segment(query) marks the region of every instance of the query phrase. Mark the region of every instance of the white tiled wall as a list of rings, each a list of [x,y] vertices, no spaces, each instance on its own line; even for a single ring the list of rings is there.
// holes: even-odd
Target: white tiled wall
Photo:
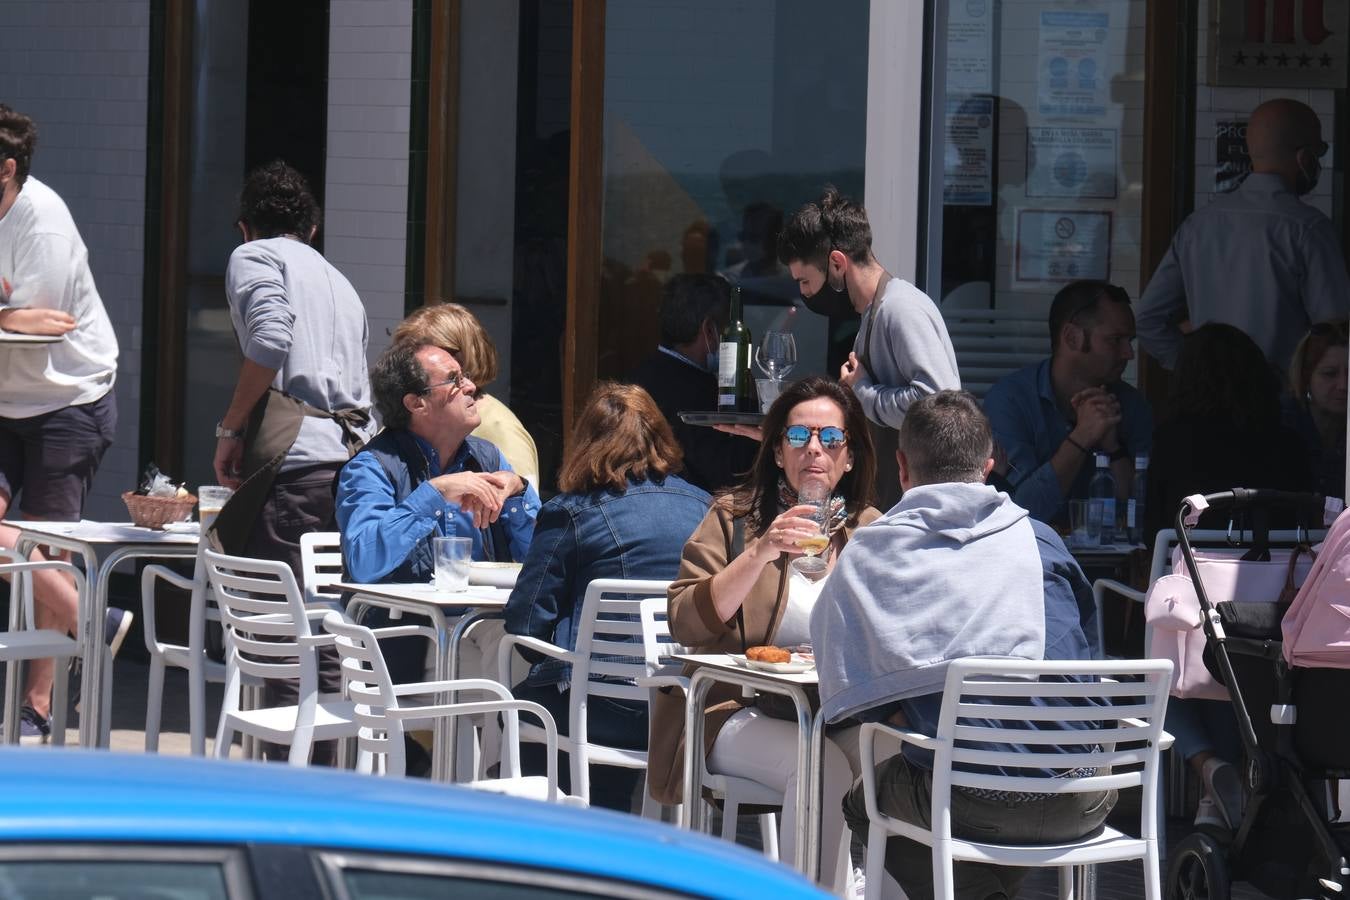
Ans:
[[[64,198],[86,243],[96,283],[121,343],[117,392],[119,423],[116,441],[106,456],[85,511],[87,517],[120,520],[127,516],[119,493],[135,484],[139,419],[143,261],[150,0],[8,0],[0,5],[5,47],[0,54],[0,101],[34,118],[40,133],[31,171]]]
[[[325,206],[325,257],[349,278],[365,303],[370,326],[369,354],[372,361],[388,344],[388,334],[403,317],[405,279],[413,0],[330,0],[329,97]]]

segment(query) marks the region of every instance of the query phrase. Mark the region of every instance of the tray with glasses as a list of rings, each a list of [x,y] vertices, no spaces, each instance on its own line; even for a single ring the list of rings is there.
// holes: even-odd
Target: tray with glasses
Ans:
[[[728,425],[747,425],[756,426],[762,424],[764,417],[763,413],[720,411],[679,411],[677,414],[684,423],[690,425],[709,426],[721,424]]]

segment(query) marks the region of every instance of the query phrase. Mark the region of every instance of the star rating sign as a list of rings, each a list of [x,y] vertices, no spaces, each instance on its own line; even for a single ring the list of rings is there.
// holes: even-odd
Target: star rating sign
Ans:
[[[1328,54],[1324,54],[1318,59],[1322,68],[1330,68],[1333,61],[1332,57]]]
[[[1264,52],[1258,52],[1254,58],[1258,66],[1264,66],[1269,58]]]
[[[1234,57],[1234,64],[1238,66],[1245,66],[1248,58],[1244,52],[1238,51]]]
[[[1299,68],[1309,68],[1313,58],[1305,52],[1298,55]]]
[[[1292,58],[1287,54],[1282,52],[1274,57],[1280,67],[1287,67]]]

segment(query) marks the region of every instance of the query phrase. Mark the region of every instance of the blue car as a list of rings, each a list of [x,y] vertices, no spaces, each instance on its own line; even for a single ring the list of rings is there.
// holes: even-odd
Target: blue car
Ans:
[[[788,869],[721,841],[605,811],[572,809],[424,782],[263,764],[69,750],[4,749],[0,761],[0,896],[76,900],[411,900],[458,897],[512,900],[531,898],[817,898],[826,896]]]

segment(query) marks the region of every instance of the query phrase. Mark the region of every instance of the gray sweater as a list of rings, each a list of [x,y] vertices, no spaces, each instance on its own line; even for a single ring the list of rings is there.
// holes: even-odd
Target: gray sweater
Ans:
[[[878,303],[873,303],[865,312],[853,347],[858,359],[868,361],[853,389],[867,417],[876,424],[898,429],[910,404],[920,397],[946,389],[960,389],[961,385],[954,351],[942,314],[930,298],[915,286],[899,278],[890,278]]]
[[[364,308],[351,283],[310,246],[289,238],[272,238],[244,243],[232,253],[226,272],[226,291],[234,326],[244,357],[264,367],[278,370],[273,386],[319,409],[330,411],[371,406],[366,353],[369,327]],[[321,463],[347,461],[341,428],[334,421],[308,416],[282,467],[283,471]]]
[[[1043,572],[1036,537],[1028,515],[1006,495],[985,484],[945,483],[912,487],[889,513],[854,533],[825,584],[811,617],[811,635],[819,678],[820,696],[827,721],[834,721],[887,702],[941,691],[949,661],[960,657],[983,656],[1042,659],[1045,641]]]

